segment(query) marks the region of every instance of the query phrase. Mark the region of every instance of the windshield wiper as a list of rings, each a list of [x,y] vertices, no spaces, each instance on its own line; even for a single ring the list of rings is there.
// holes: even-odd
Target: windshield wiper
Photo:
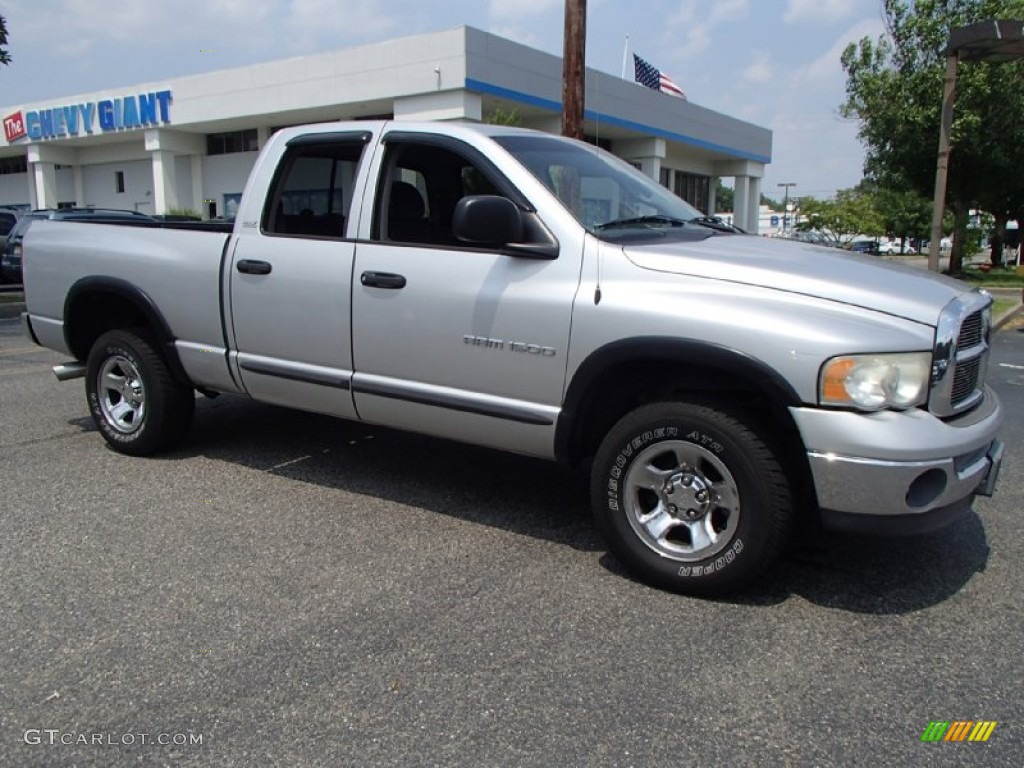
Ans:
[[[689,222],[695,224],[709,228],[718,231],[734,233],[745,234],[745,230],[725,222],[720,219],[713,217],[699,217],[689,220]]]
[[[600,231],[617,228],[624,228],[637,225],[660,224],[674,227],[679,226],[684,226],[688,221],[660,214],[655,214],[636,217],[625,218],[608,221],[594,226],[595,231]]]

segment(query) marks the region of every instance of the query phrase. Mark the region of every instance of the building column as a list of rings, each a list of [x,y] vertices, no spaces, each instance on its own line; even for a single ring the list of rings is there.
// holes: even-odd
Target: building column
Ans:
[[[641,157],[639,158],[633,158],[633,162],[639,162],[641,171],[657,183],[660,183],[661,158],[657,157]]]
[[[39,145],[30,145],[27,150],[27,160],[29,167],[31,202],[36,208],[57,208],[58,198],[56,178],[56,164],[77,166],[77,152],[69,148],[41,144]]]
[[[393,112],[396,120],[421,120],[425,121],[444,120],[462,120],[478,122],[483,121],[482,96],[463,89],[449,91],[440,91],[395,99],[393,103]]]
[[[742,228],[751,234],[759,234],[760,206],[760,197],[761,179],[758,177],[750,177],[750,185],[749,198],[750,198],[748,219],[746,224]]]
[[[84,174],[82,166],[76,164],[73,168],[73,178],[75,202],[75,207],[83,207],[87,204],[85,203],[84,182]]]
[[[37,207],[37,190],[35,178],[34,167],[30,164],[26,175],[28,183],[28,199],[30,207]]]
[[[259,150],[262,150],[266,144],[271,134],[268,126],[257,126],[256,130],[257,132],[257,146]]]
[[[660,175],[662,162],[666,156],[667,146],[665,139],[653,137],[654,138],[615,140],[612,144],[613,153],[629,162],[639,165],[641,171],[660,185]]]
[[[204,201],[203,194],[202,155],[190,155],[192,191],[191,192],[192,201],[190,206],[193,210],[199,211],[205,219],[207,209]]]
[[[734,190],[734,224],[739,227],[746,230],[746,226],[749,217],[750,201],[750,177],[737,175],[734,179],[735,183]]]
[[[174,153],[164,150],[151,151],[152,161],[154,200],[154,214],[166,214],[172,209],[178,208],[177,187],[177,178]]]
[[[36,162],[31,164],[32,174],[34,178],[36,197],[34,203],[36,208],[57,208],[56,168],[54,163],[46,162]]]
[[[708,209],[707,216],[713,216],[716,214],[716,207],[717,203],[716,194],[719,177],[713,175],[710,179],[710,182],[708,198]]]
[[[180,207],[177,189],[177,177],[174,157],[179,154],[201,155],[203,151],[203,136],[164,129],[150,129],[145,132],[145,147],[151,156],[153,180],[154,214],[166,214],[171,209]],[[196,182],[193,178],[193,190]]]

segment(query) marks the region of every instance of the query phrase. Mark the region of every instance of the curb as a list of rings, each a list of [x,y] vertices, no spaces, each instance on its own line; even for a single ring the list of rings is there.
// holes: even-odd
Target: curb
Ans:
[[[1024,303],[1019,302],[1014,306],[1007,310],[999,317],[994,319],[992,326],[993,330],[998,330],[1011,321],[1024,307]]]

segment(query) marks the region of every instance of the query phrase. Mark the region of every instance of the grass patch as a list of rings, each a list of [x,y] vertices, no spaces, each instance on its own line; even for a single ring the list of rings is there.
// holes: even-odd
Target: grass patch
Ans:
[[[1024,273],[1019,272],[1015,267],[993,269],[986,273],[974,268],[965,269],[960,278],[975,285],[983,287],[999,287],[1024,288]]]
[[[21,292],[0,292],[0,304],[9,303],[18,303],[24,301],[24,294]]]
[[[994,299],[992,314],[993,318],[1001,317],[1003,313],[1007,311],[1017,304],[1016,299],[1004,298],[1000,297]]]

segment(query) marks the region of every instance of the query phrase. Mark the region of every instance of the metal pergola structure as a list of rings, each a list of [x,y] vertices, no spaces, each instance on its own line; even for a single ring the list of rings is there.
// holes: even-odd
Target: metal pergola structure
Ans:
[[[955,85],[959,61],[986,61],[1000,63],[1024,56],[1024,20],[987,20],[951,30],[947,50],[947,62],[941,118],[932,223],[928,259],[928,270],[939,271],[939,257],[946,192]]]

